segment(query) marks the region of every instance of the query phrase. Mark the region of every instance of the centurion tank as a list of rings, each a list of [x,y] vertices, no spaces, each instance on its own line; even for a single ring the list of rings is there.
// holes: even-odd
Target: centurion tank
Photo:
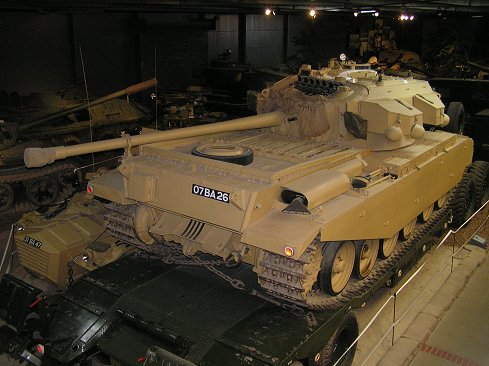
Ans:
[[[125,153],[118,167],[91,180],[87,186],[88,193],[107,201],[107,229],[118,239],[155,254],[165,255],[165,248],[177,246],[188,256],[201,252],[220,257],[228,265],[248,265],[252,267],[263,290],[277,299],[315,309],[328,308],[330,302],[344,295],[346,286],[365,283],[384,262],[402,260],[402,253],[397,249],[410,243],[419,227],[447,208],[447,198],[451,191],[457,191],[459,214],[464,215],[474,195],[474,184],[464,172],[471,163],[473,144],[469,138],[439,130],[450,122],[439,96],[426,81],[371,75],[371,71],[351,70],[352,74],[330,76],[327,70],[314,70],[304,65],[298,74],[281,80],[258,96],[258,115],[229,121],[168,131],[143,130],[141,135],[72,146],[25,150],[24,160],[28,167],[40,166],[75,155],[125,147]]]

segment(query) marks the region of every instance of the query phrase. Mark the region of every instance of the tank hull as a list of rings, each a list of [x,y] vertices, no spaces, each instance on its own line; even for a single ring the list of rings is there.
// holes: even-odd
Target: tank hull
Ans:
[[[255,255],[243,256],[244,262],[256,265],[258,249],[264,249],[282,255],[285,247],[292,246],[295,253],[292,258],[298,259],[319,233],[321,241],[356,240],[389,238],[450,190],[460,181],[466,166],[470,164],[472,155],[472,139],[441,132],[426,132],[424,140],[397,151],[395,155],[383,152],[371,153],[355,147],[325,149],[317,159],[302,159],[273,153],[272,147],[285,142],[280,137],[269,135],[265,144],[263,135],[256,137],[254,144],[249,144],[255,153],[253,167],[242,167],[214,161],[211,166],[200,158],[191,156],[190,149],[196,141],[180,141],[179,151],[165,149],[163,145],[142,147],[142,154],[124,162],[129,173],[126,177],[116,170],[89,183],[95,195],[122,205],[142,204],[154,210],[159,219],[151,228],[152,233],[201,251],[224,257],[247,245]],[[363,154],[362,160],[374,167],[383,164],[393,176],[361,191],[351,188],[314,208],[309,215],[292,215],[281,212],[288,205],[276,199],[285,186],[301,177],[323,170],[340,172],[345,162],[356,163]],[[201,222],[206,226],[201,233],[202,238],[188,239],[183,233],[192,220]],[[222,142],[250,139],[240,134],[231,134],[217,138]],[[215,197],[205,197],[205,188],[214,190]],[[230,197],[228,202],[219,199],[218,194],[226,193]],[[302,147],[312,151],[317,147],[303,142]],[[212,231],[219,232],[224,243],[219,243]],[[203,195],[196,194],[196,187],[204,187]],[[436,185],[423,184],[432,179],[438,180]],[[289,141],[283,146],[290,146],[295,142]],[[213,240],[204,240],[206,233]],[[164,171],[164,179],[157,178]]]
[[[418,226],[441,214],[450,193],[462,181],[467,183],[466,170],[472,160],[473,144],[470,138],[441,131],[426,131],[425,126],[435,130],[448,125],[450,120],[439,97],[425,81],[384,77],[363,70],[328,74],[334,70],[314,70],[303,66],[298,75],[288,77],[262,92],[257,99],[258,116],[216,124],[209,128],[190,128],[172,132],[145,133],[132,139],[121,139],[70,148],[54,148],[44,156],[33,150],[26,154],[28,162],[52,161],[79,153],[114,147],[126,147],[126,153],[118,168],[91,181],[87,188],[93,195],[111,201],[106,218],[113,235],[142,249],[165,256],[164,246],[178,243],[186,256],[201,252],[218,256],[227,265],[246,263],[252,266],[262,287],[274,296],[313,308],[327,306],[323,295],[327,293],[334,297],[340,294],[353,277],[363,280],[379,265],[415,236]],[[467,202],[458,190],[458,206]],[[468,196],[473,196],[473,187],[465,186]],[[140,145],[136,156],[129,148]]]

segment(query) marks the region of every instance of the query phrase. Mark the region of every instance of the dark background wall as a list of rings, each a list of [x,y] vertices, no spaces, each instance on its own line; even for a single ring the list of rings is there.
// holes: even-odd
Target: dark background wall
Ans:
[[[191,82],[197,68],[204,65],[227,49],[232,49],[232,61],[239,61],[239,15],[135,13],[40,14],[16,12],[1,12],[0,17],[0,89],[26,94],[33,91],[58,90],[74,83],[82,83],[84,79],[81,58],[82,52],[89,91],[94,95],[103,95],[155,76],[155,70],[161,86],[174,89],[187,87]],[[365,34],[374,27],[374,17],[354,17],[350,14],[324,14],[313,20],[304,15],[279,15],[268,17],[259,13],[245,17],[246,33],[244,37],[245,51],[241,50],[245,62],[257,67],[274,66],[295,55],[300,55],[305,61],[314,64],[326,64],[329,58],[344,52],[353,57],[358,55],[358,49],[349,49],[349,34]],[[465,41],[472,44],[472,49],[487,57],[484,31],[487,27],[487,19],[479,22],[469,18],[461,19],[423,18],[411,23],[401,24],[395,19],[386,17],[383,22],[396,32],[397,46],[425,54],[442,41],[441,36],[456,38],[465,33]]]
[[[72,83],[72,48],[69,33],[68,17],[64,15],[46,15],[14,13],[2,13],[0,17],[0,88],[9,91],[18,90],[24,92],[32,90],[41,90],[51,85],[55,88],[60,88]]]

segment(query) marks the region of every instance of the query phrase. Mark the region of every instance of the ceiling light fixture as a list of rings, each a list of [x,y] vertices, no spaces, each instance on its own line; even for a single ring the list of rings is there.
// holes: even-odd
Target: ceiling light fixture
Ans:
[[[265,10],[265,14],[268,16],[271,15],[275,15],[275,11],[272,9],[268,8]]]
[[[315,17],[316,19],[317,14],[316,10],[313,8],[312,7],[309,11],[309,16],[314,19]]]
[[[356,17],[358,17],[359,14],[371,14],[373,16],[377,17],[379,16],[379,12],[377,10],[373,9],[368,9],[370,10],[364,10],[356,11],[352,14]]]

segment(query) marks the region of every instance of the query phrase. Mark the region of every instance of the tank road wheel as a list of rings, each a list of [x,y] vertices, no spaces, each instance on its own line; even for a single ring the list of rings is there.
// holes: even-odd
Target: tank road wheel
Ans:
[[[458,228],[472,215],[475,210],[476,204],[476,186],[472,174],[465,173],[461,180],[455,188],[450,202],[453,216],[451,226],[454,228]]]
[[[409,239],[409,238],[413,232],[416,224],[417,219],[414,219],[400,231],[400,235],[402,240],[406,240]]]
[[[476,201],[476,208],[480,207],[489,200],[489,162],[483,161],[476,161],[469,167],[469,172],[473,177],[475,183],[476,195],[475,199]]]
[[[58,183],[55,179],[48,177],[38,178],[27,183],[26,189],[26,193],[28,200],[35,204],[39,206],[44,206],[53,203],[56,198],[58,194]]]
[[[319,274],[319,285],[322,291],[334,295],[339,294],[344,288],[348,282],[352,273],[355,261],[355,247],[352,241],[345,241],[341,242],[329,242],[325,244],[323,251],[323,257],[321,263],[321,270]]]
[[[448,193],[446,193],[437,200],[435,204],[436,209],[441,209],[446,204],[448,197]]]
[[[356,276],[360,279],[366,278],[373,268],[378,254],[379,248],[379,239],[371,240],[354,241],[355,247],[355,262],[354,271]]]
[[[14,201],[14,192],[11,186],[5,183],[1,183],[0,186],[0,212],[3,211],[7,210],[13,205]]]
[[[462,135],[464,131],[465,119],[465,113],[463,105],[461,102],[451,102],[447,109],[447,114],[450,118],[449,124],[445,128],[446,131]]]
[[[356,349],[356,344],[348,350],[345,356],[340,360],[341,356],[345,353],[351,344],[355,341],[358,336],[358,324],[356,318],[349,312],[344,318],[324,347],[315,357],[311,357],[308,361],[308,366],[333,366],[338,362],[337,366],[348,366],[352,364]]]
[[[398,240],[399,233],[398,231],[395,235],[390,238],[382,239],[380,240],[379,253],[379,257],[383,259],[385,259],[389,257],[392,253],[393,252]]]
[[[418,216],[418,221],[421,223],[426,223],[429,219],[434,209],[434,205],[432,204],[420,214]]]

